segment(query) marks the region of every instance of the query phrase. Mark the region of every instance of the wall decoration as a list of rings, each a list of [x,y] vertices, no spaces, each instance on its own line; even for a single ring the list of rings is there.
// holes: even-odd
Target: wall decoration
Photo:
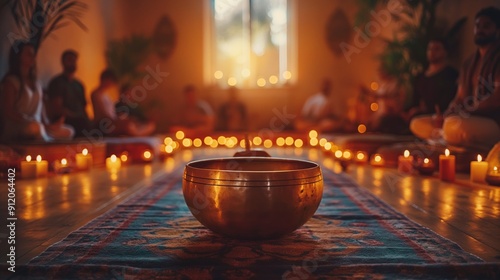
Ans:
[[[171,19],[166,15],[161,17],[161,18],[155,28],[153,35],[153,42],[154,48],[159,57],[163,59],[167,59],[172,53],[174,49],[176,42],[176,31],[173,23]]]
[[[341,8],[337,8],[330,16],[326,25],[326,38],[328,46],[332,50],[335,55],[339,56],[344,55],[340,46],[341,43],[347,43],[351,40],[353,27],[351,25],[348,17],[345,12]]]

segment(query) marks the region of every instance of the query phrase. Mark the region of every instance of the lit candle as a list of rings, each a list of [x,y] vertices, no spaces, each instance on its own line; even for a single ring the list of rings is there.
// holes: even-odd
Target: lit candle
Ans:
[[[455,178],[455,157],[454,155],[450,155],[450,152],[447,148],[444,155],[440,155],[439,158],[439,178],[444,181],[454,182]]]
[[[404,173],[412,173],[413,171],[413,156],[411,156],[409,151],[407,150],[405,150],[403,155],[400,155],[398,158],[398,171]]]
[[[26,155],[26,161],[22,161],[21,163],[21,167],[22,177],[25,178],[36,178],[37,176],[37,162],[33,161],[32,162],[32,158],[29,154],[27,157]]]
[[[345,150],[342,154],[341,158],[340,156],[339,158],[341,167],[344,172],[347,168],[352,158],[352,154],[351,151],[347,150]]]
[[[488,168],[488,162],[482,161],[482,159],[481,155],[477,155],[477,161],[472,161],[470,164],[470,180],[473,182],[482,183],[486,183],[486,181],[485,180]]]
[[[121,161],[117,156],[113,154],[113,155],[106,159],[106,167],[109,169],[119,169],[121,166]]]
[[[367,153],[362,151],[359,151],[356,153],[355,162],[359,164],[363,164],[367,163],[368,159],[368,157]]]
[[[123,164],[127,164],[128,160],[128,152],[123,152],[120,156],[121,163]]]
[[[374,154],[371,159],[370,164],[373,166],[379,167],[383,167],[385,163],[385,162],[381,155],[379,154]]]
[[[434,173],[435,167],[433,161],[428,158],[424,158],[423,161],[419,162],[417,166],[417,169],[421,175],[431,175]]]
[[[42,159],[41,155],[37,155],[36,159],[37,163],[37,177],[43,177],[47,176],[48,172],[48,161]]]
[[[153,160],[153,156],[151,152],[152,151],[147,150],[145,152],[144,150],[142,157],[143,161],[147,162],[151,162]],[[188,138],[184,139],[185,140]]]
[[[55,162],[54,167],[55,171],[58,173],[66,173],[70,172],[70,168],[68,162],[66,158],[62,158],[60,162],[58,161]]]
[[[76,154],[75,158],[76,162],[76,165],[77,169],[81,170],[85,170],[89,169],[92,165],[93,164],[93,160],[92,155],[89,154],[87,148],[83,149],[81,153]]]
[[[486,181],[491,185],[500,186],[500,173],[497,166],[494,166],[492,170],[486,176]]]

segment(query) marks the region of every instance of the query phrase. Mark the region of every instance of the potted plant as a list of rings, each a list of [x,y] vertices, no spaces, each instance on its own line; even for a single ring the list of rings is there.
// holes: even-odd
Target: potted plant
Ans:
[[[13,18],[17,27],[17,32],[10,32],[7,36],[10,43],[13,44],[20,41],[31,42],[37,52],[43,42],[56,31],[72,23],[87,31],[87,29],[80,19],[87,9],[87,5],[84,1],[72,0],[0,0],[0,9],[9,7]]]

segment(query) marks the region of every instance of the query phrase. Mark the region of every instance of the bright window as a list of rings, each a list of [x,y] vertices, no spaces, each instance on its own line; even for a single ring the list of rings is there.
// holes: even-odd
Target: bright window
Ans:
[[[290,40],[290,0],[212,0],[211,14],[213,23],[212,52],[210,56],[211,78],[212,82],[222,87],[229,86],[235,86],[248,88],[257,87],[274,87],[283,85],[292,80]]]

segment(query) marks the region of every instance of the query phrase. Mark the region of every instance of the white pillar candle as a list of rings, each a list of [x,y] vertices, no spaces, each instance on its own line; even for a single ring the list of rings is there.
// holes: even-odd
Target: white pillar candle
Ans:
[[[106,167],[109,169],[115,170],[120,168],[121,166],[121,161],[117,156],[113,154],[108,158],[106,160]]]
[[[83,149],[81,153],[76,154],[75,158],[76,162],[76,165],[77,169],[81,170],[85,170],[90,169],[93,163],[93,158],[91,154],[89,154],[87,149]]]
[[[482,161],[482,159],[481,155],[477,155],[477,161],[472,161],[470,164],[470,180],[473,182],[482,183],[486,183],[485,179],[488,169],[488,162]]]
[[[37,177],[46,177],[48,174],[48,162],[47,160],[43,160],[41,156],[39,155],[38,154],[36,158],[37,166]]]
[[[32,157],[29,155],[27,156],[26,157],[26,161],[22,161],[21,163],[21,167],[22,177],[25,178],[36,178],[37,176],[37,163],[36,161],[32,161]]]

